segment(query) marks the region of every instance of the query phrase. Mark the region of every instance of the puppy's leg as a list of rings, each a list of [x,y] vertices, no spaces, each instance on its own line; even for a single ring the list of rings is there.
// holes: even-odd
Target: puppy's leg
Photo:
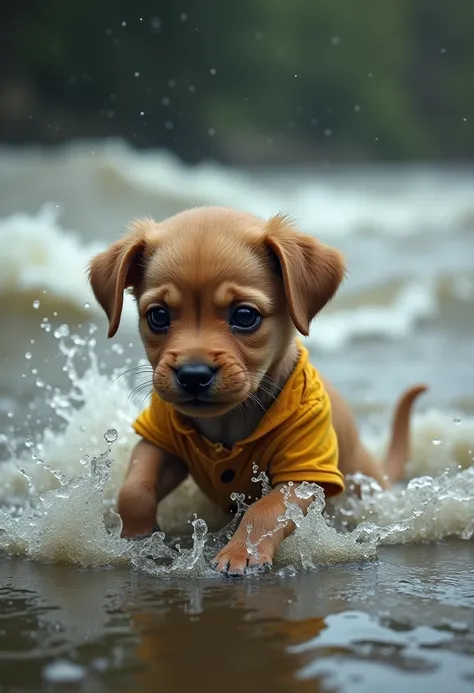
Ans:
[[[176,488],[187,477],[187,470],[183,462],[178,458],[172,456],[143,439],[136,446],[133,451],[125,482],[120,490],[118,498],[118,512],[123,522],[122,537],[131,537],[151,534],[156,523],[157,504]]]
[[[281,490],[284,485],[280,484],[273,489],[270,493],[252,504],[243,517],[241,523],[230,541],[219,553],[215,558],[212,565],[216,570],[231,576],[244,575],[248,567],[257,566],[264,568],[272,564],[274,556],[283,540],[295,531],[294,523],[286,520],[283,526],[276,530],[279,524],[278,519],[287,510]],[[306,513],[312,499],[300,499],[292,491],[289,496],[289,502],[297,504]],[[257,545],[257,555],[250,554],[247,547],[248,538],[253,545]],[[248,526],[252,527],[248,534]]]

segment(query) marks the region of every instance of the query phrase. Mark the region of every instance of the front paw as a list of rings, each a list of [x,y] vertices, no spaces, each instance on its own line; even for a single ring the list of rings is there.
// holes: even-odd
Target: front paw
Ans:
[[[259,547],[258,555],[253,555],[248,552],[246,544],[241,542],[235,542],[231,540],[219,553],[211,563],[211,567],[217,571],[232,577],[241,577],[247,574],[262,572],[266,572],[271,568],[273,559],[273,552],[270,546]]]

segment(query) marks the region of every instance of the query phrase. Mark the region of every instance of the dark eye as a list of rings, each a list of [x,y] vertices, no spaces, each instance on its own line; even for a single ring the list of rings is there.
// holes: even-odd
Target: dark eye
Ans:
[[[250,331],[256,329],[259,325],[261,321],[261,314],[255,309],[248,306],[239,306],[234,309],[229,322],[231,326],[240,330]]]
[[[167,309],[160,306],[151,308],[146,315],[149,328],[152,332],[157,333],[165,331],[169,328],[171,322],[169,313]]]

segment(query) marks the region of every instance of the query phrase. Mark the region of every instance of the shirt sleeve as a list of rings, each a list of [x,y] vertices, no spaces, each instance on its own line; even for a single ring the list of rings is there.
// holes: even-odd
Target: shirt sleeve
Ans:
[[[179,456],[179,452],[176,444],[176,438],[167,408],[164,402],[153,392],[150,406],[140,413],[132,426],[136,433],[144,439],[165,451],[173,455]]]
[[[328,395],[324,392],[320,397],[312,401],[303,412],[299,411],[279,434],[269,468],[270,479],[273,486],[280,483],[308,481],[316,483],[323,487],[327,496],[336,495],[344,491],[344,480],[338,466],[339,456],[337,436],[332,423],[330,400]]]

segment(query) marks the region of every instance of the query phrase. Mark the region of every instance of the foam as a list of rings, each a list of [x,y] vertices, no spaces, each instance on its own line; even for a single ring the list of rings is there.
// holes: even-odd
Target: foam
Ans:
[[[33,300],[37,300],[43,311],[61,304],[81,315],[100,315],[99,308],[86,278],[86,271],[91,258],[106,247],[104,243],[85,245],[77,234],[61,227],[59,223],[60,210],[57,205],[47,204],[35,215],[18,213],[0,220],[0,238],[2,245],[2,252],[0,256],[0,295],[8,296],[9,301],[4,304],[6,309],[9,305],[30,310]],[[133,320],[135,315],[132,299],[127,294],[124,304],[124,320]]]
[[[0,220],[0,236],[3,250],[0,259],[0,294],[9,298],[5,305],[5,310],[26,311],[31,312],[31,306],[37,299],[43,313],[51,312],[61,307],[83,319],[87,316],[96,319],[103,319],[103,315],[86,280],[86,269],[91,258],[104,248],[106,244],[84,244],[78,235],[62,228],[59,222],[60,209],[54,205],[46,205],[34,216],[21,213]],[[453,274],[452,287],[448,292],[446,278],[417,280],[407,277],[394,292],[387,296],[387,301],[381,304],[376,294],[384,291],[384,285],[375,285],[369,295],[362,296],[351,309],[328,307],[318,318],[318,329],[313,331],[308,343],[322,350],[331,352],[343,348],[353,340],[365,338],[403,339],[420,323],[438,316],[448,293],[451,300],[468,300],[472,298],[472,287],[467,276],[461,287]],[[136,311],[132,297],[126,293],[122,321],[126,329],[131,330],[136,324]],[[457,296],[462,289],[462,296]]]
[[[323,176],[303,181],[294,186],[287,182],[284,191],[285,206],[307,231],[334,237],[342,237],[363,232],[381,233],[389,236],[404,237],[426,231],[444,233],[451,228],[461,225],[471,225],[474,215],[471,193],[472,183],[465,177],[453,185],[442,184],[427,173],[421,178],[407,172],[406,189],[386,191],[380,188],[371,189],[363,185],[331,185]],[[117,140],[107,142],[103,150],[103,166],[127,185],[142,193],[177,202],[182,207],[206,205],[227,205],[243,209],[268,218],[281,209],[282,194],[262,183],[257,173],[250,176],[208,161],[190,169],[169,152],[159,151],[139,152]]]
[[[46,430],[38,441],[30,441],[0,466],[0,549],[12,555],[24,555],[34,560],[72,563],[87,567],[127,565],[156,576],[217,577],[207,563],[225,540],[230,529],[216,530],[225,523],[222,514],[188,481],[170,496],[160,509],[159,521],[163,530],[172,535],[193,531],[191,546],[178,550],[169,547],[169,537],[159,533],[146,540],[130,542],[120,538],[120,520],[114,511],[116,494],[127,465],[131,449],[137,439],[129,425],[139,409],[136,401],[130,399],[130,384],[102,375],[95,352],[94,338],[69,337],[65,328],[50,333],[57,341],[71,384],[70,392],[50,394],[51,404],[65,425],[61,431]],[[474,422],[471,418],[460,423],[439,412],[429,412],[416,418],[414,424],[414,454],[410,469],[420,475],[405,487],[384,492],[362,477],[354,480],[362,487],[361,498],[350,492],[326,510],[316,487],[312,510],[303,518],[296,507],[288,505],[286,518],[296,520],[297,531],[284,542],[275,562],[275,568],[284,576],[319,565],[374,560],[378,544],[432,540],[455,535],[468,540],[474,533],[474,472],[468,450],[474,437]],[[87,354],[91,365],[83,376],[78,376],[75,364]],[[368,442],[375,449],[382,446],[383,435]]]
[[[336,168],[315,170],[310,173],[296,170],[296,176],[285,175],[284,182],[269,181],[268,172],[249,172],[219,165],[210,161],[189,167],[168,151],[138,150],[121,140],[110,139],[101,141],[80,141],[50,150],[39,147],[18,149],[6,147],[0,148],[0,175],[21,177],[41,175],[46,169],[53,184],[49,189],[61,188],[63,181],[74,181],[86,187],[92,179],[95,184],[87,192],[90,206],[98,212],[103,204],[99,190],[116,191],[114,203],[126,206],[139,196],[145,208],[158,204],[177,210],[200,205],[230,205],[267,217],[279,211],[290,211],[306,231],[333,238],[341,238],[367,233],[402,238],[420,233],[443,234],[454,229],[473,228],[474,206],[472,201],[473,173],[468,169],[440,173],[432,167],[390,167],[370,168],[366,173],[361,166],[354,172]]]

